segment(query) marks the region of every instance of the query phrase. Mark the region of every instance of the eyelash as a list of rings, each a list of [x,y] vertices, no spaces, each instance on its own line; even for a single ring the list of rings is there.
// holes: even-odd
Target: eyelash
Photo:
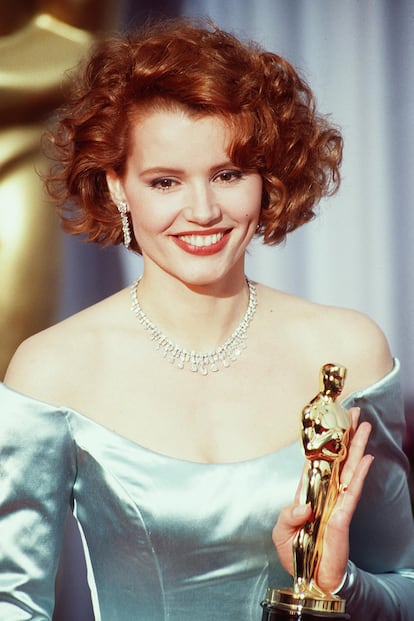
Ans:
[[[168,191],[172,186],[175,182],[174,180],[166,177],[161,177],[163,178],[158,178],[150,182],[150,187],[155,189],[159,189],[162,191]],[[168,182],[169,185],[165,186],[162,186],[163,182]]]
[[[243,172],[239,170],[225,170],[218,173],[219,174],[215,176],[215,178],[219,178],[225,175],[227,175],[231,178],[224,182],[229,183],[233,181],[240,179],[244,176]]]
[[[168,177],[162,177],[152,180],[149,184],[151,188],[158,189],[162,191],[166,191],[170,190],[173,185],[180,182],[175,180]],[[225,170],[218,173],[213,177],[213,181],[218,180],[225,175],[231,177],[226,180],[222,179],[220,180],[224,183],[231,183],[236,180],[241,179],[244,175],[242,171],[238,170]],[[161,185],[166,182],[169,185]]]

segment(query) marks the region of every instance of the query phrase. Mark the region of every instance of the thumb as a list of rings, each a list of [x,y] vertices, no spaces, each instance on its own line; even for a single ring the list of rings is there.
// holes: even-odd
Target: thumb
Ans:
[[[293,557],[292,548],[294,539],[299,529],[304,525],[307,520],[311,518],[312,512],[310,505],[294,504],[282,510],[272,533],[272,539],[277,550],[280,562],[287,572],[293,575]]]
[[[273,539],[276,546],[282,545],[293,538],[299,528],[303,526],[306,521],[310,518],[312,513],[310,505],[302,504],[297,503],[283,509],[280,514],[277,522],[273,531]]]
[[[291,510],[291,516],[292,522],[296,527],[301,525],[310,517],[311,513],[311,509],[310,505],[306,504],[295,504],[297,505],[292,505]]]

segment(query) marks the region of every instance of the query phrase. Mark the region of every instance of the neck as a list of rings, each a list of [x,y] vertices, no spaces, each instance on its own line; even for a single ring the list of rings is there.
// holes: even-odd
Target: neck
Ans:
[[[237,278],[228,279],[225,284],[221,281],[203,286],[190,286],[168,275],[155,282],[145,272],[139,284],[137,295],[139,304],[146,315],[166,336],[177,344],[189,350],[204,351],[210,351],[221,345],[237,327],[246,311],[249,299],[249,293],[244,274]]]

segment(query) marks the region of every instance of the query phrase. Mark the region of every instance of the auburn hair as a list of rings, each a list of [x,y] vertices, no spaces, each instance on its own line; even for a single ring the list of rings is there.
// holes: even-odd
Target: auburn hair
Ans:
[[[339,132],[323,115],[317,113],[314,96],[309,86],[288,61],[250,41],[243,42],[230,33],[223,31],[210,21],[180,18],[147,24],[140,30],[107,38],[96,45],[71,81],[71,90],[66,104],[58,111],[56,124],[46,136],[47,152],[56,161],[46,181],[49,192],[58,202],[64,230],[103,245],[121,243],[123,238],[120,215],[110,195],[106,180],[106,171],[112,170],[121,177],[125,172],[130,143],[131,126],[139,111],[180,108],[194,116],[217,115],[223,118],[231,129],[230,159],[244,170],[256,170],[264,179],[261,215],[257,232],[267,244],[278,244],[290,232],[313,218],[320,199],[335,192],[339,184],[343,141]],[[134,238],[130,248],[140,251]]]

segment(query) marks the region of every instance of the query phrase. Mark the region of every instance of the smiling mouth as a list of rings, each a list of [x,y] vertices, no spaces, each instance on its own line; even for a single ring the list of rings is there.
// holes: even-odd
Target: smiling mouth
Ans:
[[[173,236],[173,239],[180,248],[186,252],[193,255],[204,256],[212,255],[220,252],[226,245],[229,239],[231,229],[201,234],[197,232],[184,233]]]
[[[215,234],[203,235],[198,235],[194,234],[188,235],[179,235],[176,237],[187,245],[199,248],[208,247],[218,243],[224,236],[224,232],[213,233]]]

